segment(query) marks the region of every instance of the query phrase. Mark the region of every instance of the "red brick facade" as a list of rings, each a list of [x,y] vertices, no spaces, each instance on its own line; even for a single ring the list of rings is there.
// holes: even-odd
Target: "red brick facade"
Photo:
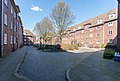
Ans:
[[[24,34],[23,32],[24,36],[23,34],[24,40],[24,45],[33,45],[35,42],[35,36],[30,30],[24,29]]]
[[[69,44],[78,44],[79,46],[86,47],[101,47],[104,43],[104,45],[109,44],[116,45],[117,43],[117,38],[116,40],[117,32],[117,12],[118,12],[116,8],[114,9],[113,9],[109,11],[108,12],[103,14],[90,19],[85,21],[81,23],[71,27],[66,30],[63,37],[62,42],[62,43]]]
[[[21,20],[19,16],[20,11],[19,6],[16,5],[14,1],[15,0],[1,0],[2,2],[2,24],[1,31],[2,29],[1,34],[1,56],[3,56],[3,57],[7,55],[9,53],[15,50],[23,44],[23,41],[19,42],[19,39],[23,36],[22,32],[23,34],[22,30],[23,32],[22,24]],[[22,31],[19,33],[17,32]]]
[[[117,34],[117,38],[118,44],[117,42],[117,47],[120,51],[120,41],[119,43],[120,39],[120,0],[118,0],[118,27]]]

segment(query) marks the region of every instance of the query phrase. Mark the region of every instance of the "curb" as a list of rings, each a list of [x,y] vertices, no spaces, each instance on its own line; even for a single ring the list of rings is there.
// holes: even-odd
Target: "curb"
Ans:
[[[90,54],[90,55],[79,62],[70,67],[66,72],[66,75],[67,81],[72,81],[69,75],[71,73],[69,73],[72,68],[73,68],[80,63],[89,57],[93,54],[94,54],[98,51],[93,52],[95,53]]]
[[[32,80],[26,77],[21,75],[18,73],[19,69],[20,66],[25,57],[27,53],[28,49],[27,49],[22,57],[15,70],[14,75],[17,77],[26,81],[32,81]]]

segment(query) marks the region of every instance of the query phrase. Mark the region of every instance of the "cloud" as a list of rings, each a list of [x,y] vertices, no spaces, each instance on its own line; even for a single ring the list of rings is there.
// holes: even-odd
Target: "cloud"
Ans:
[[[31,10],[35,11],[39,11],[43,12],[43,9],[38,6],[32,5]]]

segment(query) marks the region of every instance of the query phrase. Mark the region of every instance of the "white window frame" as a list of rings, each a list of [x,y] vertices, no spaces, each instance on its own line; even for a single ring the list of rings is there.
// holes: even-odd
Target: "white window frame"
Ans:
[[[28,39],[24,39],[25,43],[27,40]]]
[[[109,26],[113,26],[113,22],[111,21],[112,22],[108,22],[108,26],[111,27]]]
[[[89,25],[85,25],[85,28],[88,29],[89,27]]]
[[[7,25],[8,25],[8,16],[5,12],[4,14],[4,24]]]
[[[7,36],[7,35],[8,34],[4,33],[4,43],[6,46],[7,43],[7,38],[8,40]]]
[[[98,40],[97,39],[96,44],[100,44],[100,41]]]
[[[109,20],[115,18],[115,13],[113,13],[109,15],[108,18]]]
[[[13,36],[11,36],[11,44],[13,44]]]
[[[89,44],[93,44],[93,41],[89,41]]]
[[[110,29],[108,32],[108,35],[112,35],[113,33],[112,29],[111,31]]]
[[[76,28],[74,28],[73,31],[76,31]]]
[[[13,8],[11,4],[11,14],[13,14]]]
[[[16,44],[16,37],[14,37],[14,44]]]
[[[98,19],[97,22],[97,24],[99,24],[103,22],[103,19]]]
[[[13,21],[11,19],[11,29],[13,29]]]
[[[81,26],[78,26],[78,29],[81,29]]]
[[[90,34],[90,38],[93,38],[93,34]]]
[[[14,23],[14,31],[16,31],[16,25]]]
[[[84,30],[82,30],[81,33],[84,33]]]
[[[97,32],[96,37],[100,37],[100,34],[98,33]]]
[[[16,18],[16,12],[14,10],[14,18]]]

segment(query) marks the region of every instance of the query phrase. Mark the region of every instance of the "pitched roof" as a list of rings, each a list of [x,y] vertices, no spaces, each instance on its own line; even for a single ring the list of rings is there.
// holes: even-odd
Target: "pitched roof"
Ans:
[[[108,21],[108,17],[109,15],[114,13],[115,14],[115,18],[113,19],[117,19],[117,15],[118,17],[117,12],[118,12],[117,8],[115,8],[105,13],[95,17],[82,22],[74,26],[72,26],[66,29],[67,32],[68,30],[71,31],[69,30],[73,31],[74,29],[78,29],[78,27],[81,27],[81,29],[84,29],[84,26],[87,25],[91,25],[92,26],[97,25],[97,21],[98,19],[102,19],[104,23],[107,21]],[[109,19],[109,21],[110,21],[110,20]]]
[[[24,34],[23,32],[24,35],[35,36],[30,30],[26,29],[23,30]]]

